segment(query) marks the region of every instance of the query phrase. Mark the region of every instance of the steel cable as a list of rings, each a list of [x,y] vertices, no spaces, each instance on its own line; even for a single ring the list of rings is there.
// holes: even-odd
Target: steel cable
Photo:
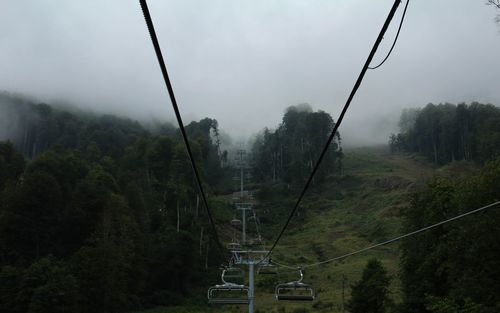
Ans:
[[[303,268],[308,268],[340,260],[355,255],[362,253],[369,250],[395,242],[400,240],[423,232],[436,227],[465,217],[482,211],[500,204],[500,200],[495,202],[487,205],[442,221],[419,229],[391,239],[386,241],[375,244],[356,251],[352,252],[336,257],[322,261],[317,262],[305,265],[290,265],[279,263],[272,259],[272,263],[282,267],[289,268],[296,268],[294,269]]]
[[[198,188],[205,206],[216,242],[221,255],[225,258],[226,254],[224,249],[220,241],[214,221],[207,199],[195,161],[187,136],[179,109],[168,73],[158,40],[156,34],[150,13],[147,5],[146,0],[139,0],[149,32],[160,67],[170,98],[181,133],[191,164],[197,183]]]
[[[371,62],[386,31],[389,26],[394,15],[399,5],[400,0],[395,0],[393,5],[388,15],[365,63],[346,102],[322,151],[306,183],[284,225],[264,259],[268,258],[278,243],[296,212],[320,165],[340,126],[349,106],[357,91]]]
[[[387,59],[388,59],[392,52],[398,39],[402,26],[405,16],[409,2],[409,0],[407,0],[402,16],[397,33],[394,40],[392,45],[387,55],[386,56],[377,66],[373,67],[369,67],[369,69],[376,69],[383,65]]]

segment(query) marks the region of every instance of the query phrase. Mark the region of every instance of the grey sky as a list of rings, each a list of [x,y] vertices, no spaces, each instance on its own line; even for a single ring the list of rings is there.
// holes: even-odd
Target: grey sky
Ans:
[[[306,102],[333,115],[335,119],[346,99],[392,4],[392,0],[231,1],[148,0],[149,4],[180,106],[186,121],[207,116],[218,119],[221,127],[231,134],[248,135],[266,126],[277,126],[285,107],[299,103]],[[0,90],[24,93],[46,101],[61,99],[93,109],[145,118],[172,119],[172,111],[138,2],[122,0],[0,0]],[[493,20],[497,12],[482,0],[447,0],[421,1],[411,0],[398,45],[387,63],[378,70],[368,73],[340,130],[345,143],[385,142],[389,132],[394,130],[401,108],[422,106],[429,102],[462,102],[479,101],[500,104],[500,61],[500,29]],[[375,63],[384,57],[391,44],[403,7],[403,3],[375,58]]]

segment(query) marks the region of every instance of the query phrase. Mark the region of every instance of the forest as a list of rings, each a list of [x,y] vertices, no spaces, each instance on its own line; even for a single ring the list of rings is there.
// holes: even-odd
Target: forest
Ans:
[[[147,129],[136,122],[123,118],[71,112],[53,108],[46,104],[35,104],[21,98],[3,94],[1,103],[10,120],[18,126],[16,134],[11,134],[12,140],[0,144],[0,312],[122,312],[137,308],[179,303],[184,302],[204,285],[207,278],[206,273],[214,270],[208,223],[205,212],[200,203],[183,143],[177,130],[170,125],[160,125],[154,129]],[[217,120],[207,118],[190,124],[187,128],[203,178],[210,190],[216,190],[224,172],[221,166],[223,154],[212,137],[217,126]]]
[[[500,199],[500,108],[475,102],[470,104],[429,104],[422,109],[408,109],[403,111],[400,121],[400,133],[391,135],[389,145],[393,153],[414,153],[425,157],[436,165],[450,164],[461,160],[467,164],[476,164],[480,169],[472,174],[456,172],[451,178],[434,178],[412,195],[407,209],[404,213],[403,231],[408,232],[469,211]],[[500,298],[497,291],[500,283],[499,261],[500,251],[499,246],[496,242],[500,236],[497,223],[500,218],[500,210],[494,209],[490,212],[468,218],[467,222],[447,225],[416,237],[404,240],[401,246],[401,278],[404,297],[400,308],[402,312],[478,312],[491,313],[500,311]]]
[[[32,102],[22,97],[2,94],[0,100],[6,141],[0,143],[0,312],[18,313],[67,312],[128,312],[158,307],[206,305],[205,289],[216,281],[220,261],[207,216],[198,193],[179,130],[170,124],[146,124],[113,115],[103,115]],[[406,110],[402,113],[399,133],[390,137],[389,147],[396,161],[414,162],[420,157],[437,169],[462,164],[452,175],[436,176],[416,186],[400,183],[388,187],[376,177],[355,174],[349,167],[357,166],[366,171],[377,165],[372,161],[359,161],[342,151],[340,133],[336,137],[316,177],[305,209],[300,211],[300,222],[307,223],[319,218],[333,229],[339,229],[340,203],[353,203],[356,208],[366,201],[373,207],[378,196],[395,197],[398,211],[376,216],[356,209],[348,214],[347,226],[366,227],[366,217],[381,219],[380,223],[356,240],[379,234],[386,239],[391,233],[384,229],[383,219],[398,222],[396,233],[407,233],[500,199],[500,128],[500,110],[494,105],[473,104],[430,104],[421,109]],[[350,285],[349,298],[344,309],[352,313],[494,313],[500,311],[500,249],[498,245],[500,210],[493,208],[462,221],[448,224],[402,241],[396,249],[400,298],[395,298],[386,259],[368,258],[363,273]],[[328,113],[300,104],[286,109],[280,122],[274,129],[264,128],[251,140],[251,172],[264,234],[271,238],[287,212],[297,189],[302,186],[334,125],[334,120]],[[233,192],[233,152],[220,144],[218,120],[206,118],[188,124],[186,128],[222,237],[230,231],[224,226],[234,209],[223,198]],[[284,307],[269,307],[259,312],[330,312],[334,306],[323,294],[309,309],[299,308],[289,311]],[[294,255],[311,250],[321,259],[327,254],[317,240],[330,240],[327,236],[314,234]],[[293,237],[308,228],[294,221],[291,225]],[[393,181],[397,166],[385,168]],[[330,221],[321,215],[328,211],[336,218]],[[330,281],[330,273],[315,278]],[[258,281],[262,289],[273,281]],[[347,234],[357,236],[357,230]]]
[[[459,160],[483,162],[494,156],[500,155],[500,108],[490,104],[483,104],[474,102],[468,105],[464,103],[456,105],[448,103],[435,105],[430,103],[422,109],[407,109],[403,111],[399,122],[400,132],[396,134],[391,135],[389,143],[392,151],[396,151],[421,154],[425,156],[436,164],[440,165]]]
[[[402,312],[430,312],[445,313],[459,312],[490,313],[498,312],[500,308],[500,296],[497,291],[500,286],[500,247],[497,242],[500,235],[498,226],[500,211],[497,207],[471,217],[461,222],[452,223],[403,241],[401,247],[401,275],[403,294]],[[500,157],[487,162],[477,173],[463,177],[433,180],[412,196],[408,209],[404,214],[403,231],[406,233],[458,215],[500,199]]]
[[[313,112],[311,106],[306,103],[286,108],[281,124],[274,130],[266,128],[259,133],[254,140],[252,145],[253,163],[253,170],[255,179],[260,182],[267,181],[275,182],[280,181],[301,185],[306,179],[332,131],[335,124],[331,116],[323,111]],[[315,178],[321,182],[331,175],[341,173],[342,163],[341,135],[337,133],[327,153],[322,166]]]
[[[129,119],[59,108],[4,93],[0,97],[5,124],[4,135],[11,140],[0,143],[0,188],[2,201],[0,208],[0,312],[121,312],[139,308],[190,303],[204,303],[202,289],[215,274],[219,255],[211,238],[207,217],[199,196],[179,131],[170,124],[143,125]],[[333,126],[333,120],[328,113],[289,107],[276,133],[264,130],[254,143],[253,154],[258,182],[281,180],[299,185]],[[230,193],[232,170],[227,151],[221,151],[217,120],[206,118],[185,126],[197,160],[201,167],[202,178],[209,193],[218,194]],[[321,180],[341,166],[340,135],[328,155],[327,166],[322,167]],[[212,197],[210,201],[218,214],[225,214],[229,206]],[[269,149],[275,155],[274,163],[265,163]]]

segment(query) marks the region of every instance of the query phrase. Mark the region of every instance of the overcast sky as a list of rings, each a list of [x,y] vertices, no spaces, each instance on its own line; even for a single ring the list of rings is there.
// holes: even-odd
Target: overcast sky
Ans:
[[[286,107],[303,102],[330,113],[336,118],[355,81],[392,4],[393,0],[325,0],[293,1],[251,0],[247,1],[221,0],[148,0],[149,5],[180,107],[186,121],[209,116],[218,119],[221,128],[236,137],[249,135],[266,126],[276,127]],[[153,118],[174,120],[171,108],[138,1],[118,0],[0,0],[0,90],[30,95],[42,101],[65,100],[89,109],[122,114],[141,119]],[[455,0],[421,1],[411,0],[396,48],[388,61],[380,69],[368,72],[340,129],[346,143],[386,142],[387,136],[394,129],[402,108],[423,106],[429,102],[467,102],[476,101],[500,104],[500,27],[494,21],[496,9],[485,5],[485,0]],[[403,2],[375,58],[375,63],[383,58],[391,45],[404,6]]]

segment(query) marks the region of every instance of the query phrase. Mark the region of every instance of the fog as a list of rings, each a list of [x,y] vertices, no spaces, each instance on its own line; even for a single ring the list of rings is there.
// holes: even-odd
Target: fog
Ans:
[[[186,122],[208,116],[217,119],[221,128],[235,138],[249,136],[264,127],[276,127],[286,107],[300,103],[309,103],[314,109],[329,112],[336,119],[374,42],[393,1],[330,0],[300,1],[247,0],[177,1],[149,0],[149,5],[180,107]],[[47,102],[69,101],[85,109],[130,116],[144,121],[151,118],[173,120],[171,107],[138,1],[108,0],[65,1],[60,0],[1,1],[0,11],[0,90],[26,94]],[[396,130],[398,117],[403,108],[423,106],[430,102],[482,102],[500,104],[499,74],[500,26],[493,21],[498,11],[481,0],[449,0],[445,1],[411,1],[397,45],[389,60],[380,69],[368,72],[340,129],[344,144],[355,145],[386,142],[389,133]],[[391,46],[404,5],[403,1],[373,62],[382,60]]]

